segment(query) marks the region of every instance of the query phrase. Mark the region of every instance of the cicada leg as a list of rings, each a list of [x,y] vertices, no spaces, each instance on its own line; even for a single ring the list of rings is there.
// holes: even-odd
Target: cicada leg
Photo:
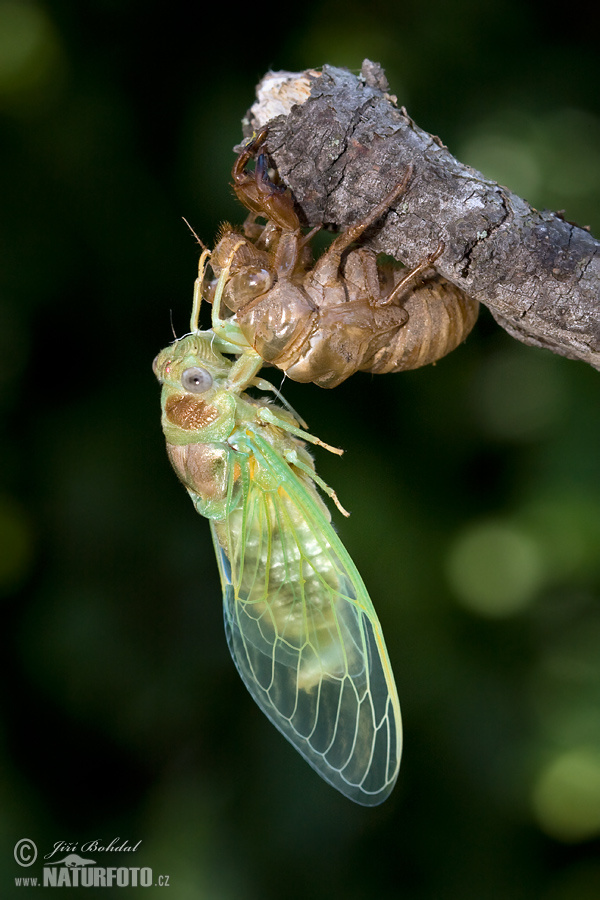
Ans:
[[[243,334],[239,325],[229,319],[221,319],[221,304],[225,287],[229,278],[231,265],[237,251],[245,242],[242,238],[232,248],[219,276],[212,303],[211,321],[213,333],[235,348],[233,352],[246,354],[255,352]],[[196,304],[197,291],[200,290],[200,303],[201,301],[202,279],[200,275],[195,284],[194,295],[194,304]],[[254,374],[259,370],[259,365]]]
[[[231,265],[236,252],[242,244],[242,239],[233,248],[219,276],[213,301],[211,318],[212,330],[221,343],[220,351],[239,354],[239,357],[233,365],[228,380],[228,387],[237,393],[243,390],[254,380],[264,361],[249,344],[237,323],[220,319],[220,309],[223,291],[228,279]],[[198,274],[194,286],[192,313],[190,323],[190,333],[199,332],[199,317],[203,295],[204,277],[210,253],[206,248],[200,256]]]
[[[312,468],[299,459],[298,455],[296,450],[290,450],[285,454],[288,462],[298,468],[310,477],[332,500],[338,509],[345,517],[349,517],[350,513],[344,508],[340,502],[334,489],[332,488],[323,481]],[[320,442],[322,446],[328,447]]]
[[[207,263],[210,256],[210,250],[205,248],[200,257],[198,269],[198,275],[194,283],[193,302],[190,324],[190,332],[195,334],[199,329],[199,318],[202,300],[203,300],[203,284]]]
[[[301,439],[316,445],[320,446],[337,455],[343,455],[344,450],[332,446],[306,431],[293,425],[279,415],[269,407],[261,407],[257,413],[257,419],[277,426]]]
[[[300,224],[295,210],[293,196],[284,187],[274,184],[269,178],[265,153],[259,153],[256,160],[255,172],[251,174],[246,171],[246,167],[251,158],[255,156],[266,141],[268,129],[264,127],[239,155],[232,169],[233,187],[238,198],[250,211],[274,221],[283,231],[294,231],[300,228]]]
[[[388,294],[376,301],[376,305],[379,307],[389,306],[404,292],[405,288],[421,274],[433,265],[446,248],[444,242],[440,240],[435,251],[424,258],[415,266],[407,272]]]
[[[329,248],[318,260],[312,272],[311,280],[323,284],[332,283],[337,279],[343,253],[355,241],[388,210],[392,205],[406,190],[414,168],[409,164],[402,179],[386,197],[372,209],[370,213],[358,222],[351,226],[342,234],[335,238]]]

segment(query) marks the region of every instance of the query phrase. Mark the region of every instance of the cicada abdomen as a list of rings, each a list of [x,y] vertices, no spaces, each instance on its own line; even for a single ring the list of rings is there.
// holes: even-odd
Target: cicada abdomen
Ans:
[[[384,374],[414,369],[436,362],[455,349],[465,340],[477,320],[479,309],[479,303],[441,276],[436,275],[408,292],[401,307],[407,314],[406,324],[390,333],[375,337],[371,341],[360,366],[360,370],[378,374]]]

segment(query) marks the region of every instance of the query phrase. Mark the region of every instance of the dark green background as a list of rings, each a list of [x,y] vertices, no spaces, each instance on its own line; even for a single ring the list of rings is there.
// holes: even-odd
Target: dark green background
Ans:
[[[43,856],[56,841],[143,840],[133,862],[170,875],[173,900],[389,900],[596,900],[600,894],[600,507],[598,373],[581,364],[523,347],[504,335],[485,310],[469,342],[436,367],[396,376],[356,376],[333,392],[287,383],[285,393],[321,438],[347,449],[342,461],[317,450],[318,470],[353,515],[336,523],[367,584],[384,627],[405,718],[405,753],[393,798],[375,811],[355,807],[318,779],[257,710],[235,674],[223,637],[217,570],[206,522],[197,517],[166,461],[151,361],[162,346],[187,327],[198,248],[182,217],[209,243],[222,220],[244,217],[227,183],[243,114],[252,101],[254,85],[268,68],[302,69],[327,62],[357,69],[366,55],[385,66],[392,89],[419,125],[441,136],[452,152],[541,207],[555,208],[600,234],[600,105],[597,36],[579,7],[513,2],[354,0],[248,6],[244,11],[173,0],[54,0],[45,4],[0,0],[0,540],[1,655],[0,796],[0,895],[26,897],[13,877],[41,874],[41,861],[24,870],[13,861],[12,847],[23,836],[35,840]]]

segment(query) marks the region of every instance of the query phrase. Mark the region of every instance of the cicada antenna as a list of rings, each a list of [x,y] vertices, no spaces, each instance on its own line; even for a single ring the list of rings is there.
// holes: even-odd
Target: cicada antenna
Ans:
[[[203,251],[207,251],[208,249],[204,243],[187,220],[183,216],[182,219],[185,223],[193,235],[200,246],[202,247]]]
[[[173,312],[172,307],[169,312],[170,318],[170,322],[171,328],[175,341],[179,340],[178,339],[174,326],[173,316]]]

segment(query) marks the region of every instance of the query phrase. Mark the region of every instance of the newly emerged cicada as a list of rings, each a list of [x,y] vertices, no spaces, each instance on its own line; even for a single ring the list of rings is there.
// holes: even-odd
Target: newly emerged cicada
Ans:
[[[229,283],[231,259],[222,266],[214,296],[213,330],[201,331],[197,326],[207,252],[201,256],[190,333],[163,350],[154,361],[154,371],[162,386],[162,425],[171,462],[200,514],[209,518],[222,582],[226,636],[233,660],[248,690],[266,715],[324,779],[356,803],[373,807],[390,794],[398,773],[401,751],[401,717],[395,684],[380,625],[362,579],[331,524],[331,517],[318,488],[339,504],[335,494],[318,476],[305,443],[318,444],[338,453],[305,430],[305,424],[291,409],[246,393],[250,388],[280,394],[272,385],[257,376],[264,360],[238,335],[234,345],[215,334],[224,289]]]
[[[358,370],[381,374],[416,368],[438,360],[458,346],[470,332],[478,316],[478,303],[438,274],[422,277],[444,250],[443,242],[411,270],[380,264],[371,248],[351,246],[392,207],[406,190],[413,170],[409,167],[395,188],[363,218],[334,239],[329,248],[313,263],[310,243],[317,227],[304,236],[291,194],[269,179],[266,158],[262,149],[268,132],[264,129],[240,153],[231,172],[237,197],[251,211],[241,232],[225,225],[210,258],[216,280],[203,289],[209,301],[225,264],[231,272],[222,294],[223,316],[230,315],[235,329],[228,335],[226,318],[220,333],[229,339],[240,329],[247,343],[268,363],[281,369],[293,380],[332,389]],[[247,163],[256,155],[255,172],[246,171]],[[256,223],[259,216],[267,220],[265,226]]]

